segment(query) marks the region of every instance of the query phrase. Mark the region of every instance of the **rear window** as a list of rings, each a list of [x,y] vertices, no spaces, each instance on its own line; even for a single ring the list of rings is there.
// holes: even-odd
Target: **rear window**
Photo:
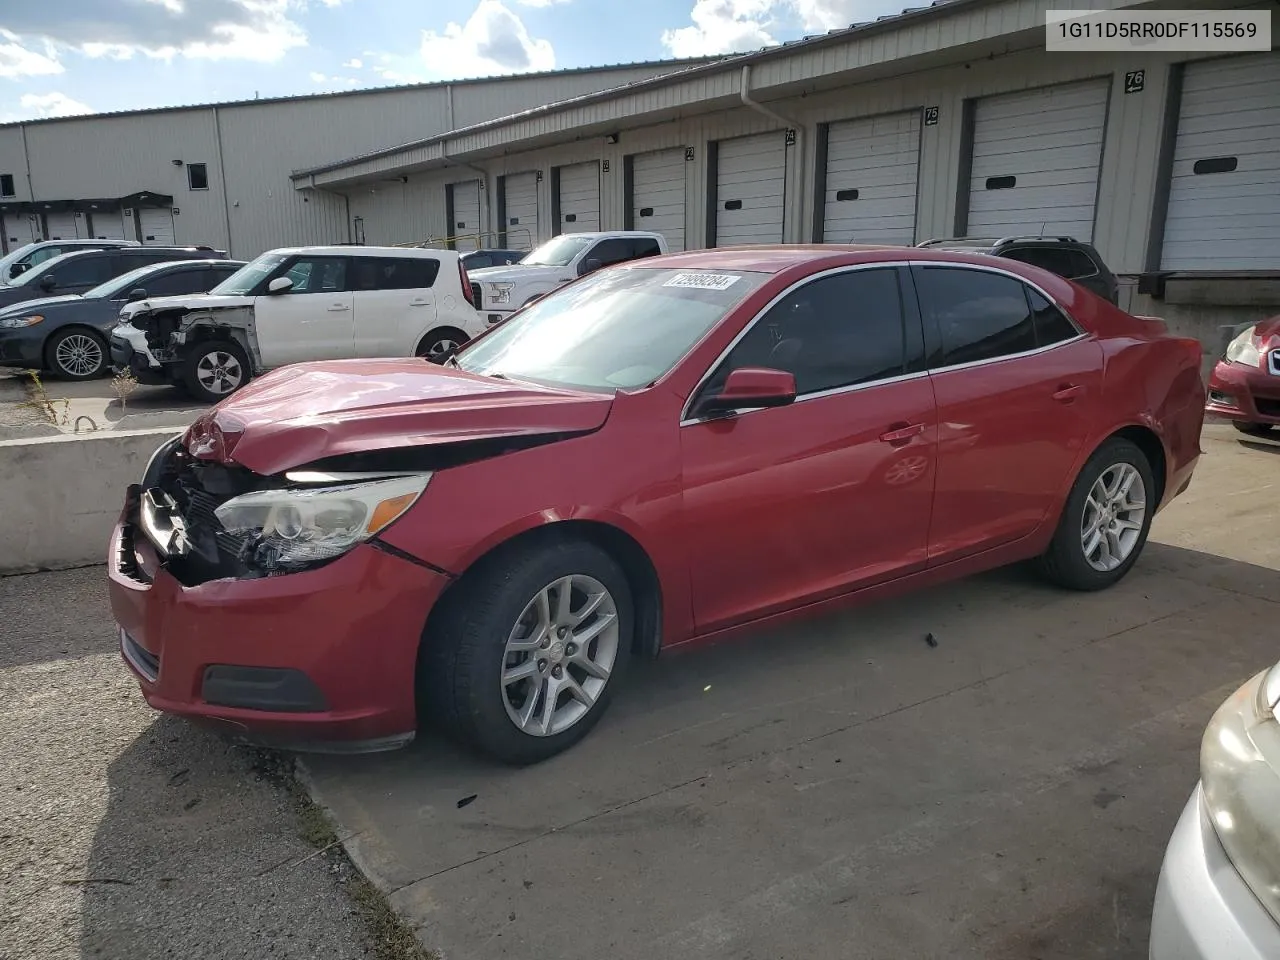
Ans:
[[[596,390],[634,389],[653,382],[668,372],[694,345],[767,278],[767,274],[738,271],[615,268],[594,273],[535,302],[458,354],[456,362],[462,369],[485,375]]]

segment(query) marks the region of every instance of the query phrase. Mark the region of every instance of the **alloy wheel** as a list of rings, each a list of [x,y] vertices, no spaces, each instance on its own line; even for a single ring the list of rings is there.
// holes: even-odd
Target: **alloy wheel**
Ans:
[[[440,358],[457,349],[460,345],[458,342],[450,338],[442,338],[432,343],[426,350],[425,355],[430,359],[434,360]]]
[[[501,689],[508,717],[522,732],[543,738],[561,733],[580,721],[591,709],[605,689],[619,651],[619,626],[616,602],[606,587],[593,577],[577,574],[560,578],[538,592],[525,607],[506,640],[502,662]]]
[[[1103,471],[1094,483],[1085,502],[1081,524],[1081,544],[1086,559],[1090,566],[1101,572],[1108,572],[1116,569],[1128,559],[1141,540],[1147,510],[1145,485],[1139,470],[1130,463],[1115,463]]]
[[[200,384],[212,394],[221,395],[229,394],[239,386],[243,379],[243,371],[239,360],[229,352],[214,350],[202,357],[196,366],[196,375]]]
[[[98,372],[103,364],[104,356],[101,344],[93,337],[86,334],[71,334],[61,339],[54,351],[54,359],[60,371],[68,375],[79,377],[86,377]]]

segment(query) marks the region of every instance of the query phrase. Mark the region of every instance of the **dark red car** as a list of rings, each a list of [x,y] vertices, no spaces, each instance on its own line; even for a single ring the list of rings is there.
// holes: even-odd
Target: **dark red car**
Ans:
[[[1230,342],[1222,359],[1217,362],[1210,378],[1206,411],[1211,414],[1229,419],[1238,430],[1251,435],[1266,435],[1280,423],[1280,317],[1274,317],[1243,330]]]
[[[1170,337],[1159,322],[1130,316],[1074,284],[1023,263],[923,249],[785,246],[715,250],[667,256],[600,271],[559,290],[474,340],[444,367],[412,359],[300,363],[255,380],[157,452],[128,498],[110,550],[110,593],[124,655],[152,706],[289,746],[346,750],[388,748],[408,742],[428,711],[487,753],[514,763],[547,758],[583,737],[604,711],[616,678],[633,656],[1033,558],[1054,582],[1088,591],[1120,580],[1140,555],[1153,514],[1187,487],[1197,460],[1205,399],[1198,342]]]

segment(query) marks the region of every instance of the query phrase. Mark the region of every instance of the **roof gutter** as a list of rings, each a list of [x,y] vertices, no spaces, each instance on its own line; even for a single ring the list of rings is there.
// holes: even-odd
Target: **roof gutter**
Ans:
[[[751,95],[751,64],[744,64],[741,71],[740,90],[740,98],[743,105],[771,119],[785,129],[794,133],[797,169],[803,179],[806,169],[806,159],[805,152],[807,139],[804,126],[792,119],[788,118],[753,99]],[[784,230],[798,241],[803,231],[803,222],[792,225],[784,223]],[[797,211],[803,217],[803,204],[787,204],[784,195],[784,209]],[[784,242],[788,239],[785,235]]]

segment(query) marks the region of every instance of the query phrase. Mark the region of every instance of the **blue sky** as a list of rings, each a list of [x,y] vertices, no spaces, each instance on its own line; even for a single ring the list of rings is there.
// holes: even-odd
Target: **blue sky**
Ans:
[[[906,4],[875,0],[384,0],[8,0],[0,4],[0,122],[81,113],[310,93],[641,60],[743,51],[899,11]]]

